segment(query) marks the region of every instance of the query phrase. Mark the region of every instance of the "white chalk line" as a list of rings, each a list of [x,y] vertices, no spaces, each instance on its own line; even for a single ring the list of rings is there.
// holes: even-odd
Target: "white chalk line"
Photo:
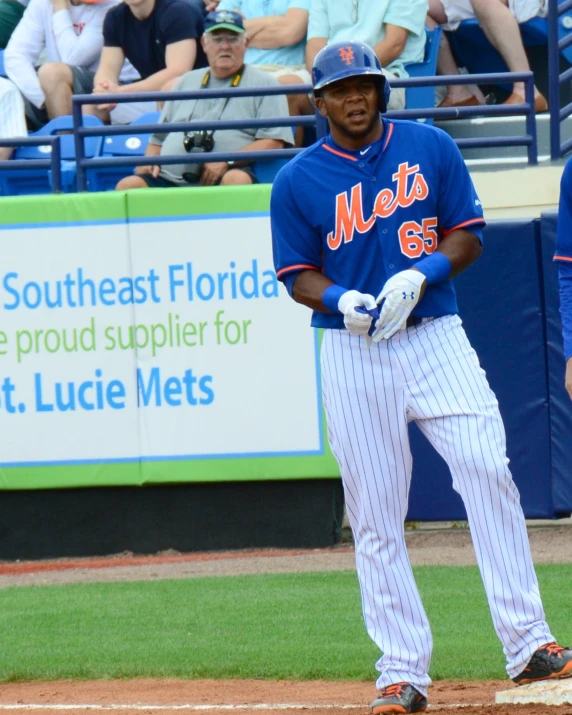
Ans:
[[[223,704],[190,704],[170,705],[140,704],[45,704],[13,703],[0,703],[0,710],[127,710],[144,711],[155,710],[159,711],[166,710],[208,711],[215,710],[244,711],[277,710],[314,710],[318,709],[357,710],[367,710],[367,704],[318,704],[288,703]],[[443,705],[429,705],[427,709],[460,709],[472,707],[485,707],[484,703],[459,703]]]

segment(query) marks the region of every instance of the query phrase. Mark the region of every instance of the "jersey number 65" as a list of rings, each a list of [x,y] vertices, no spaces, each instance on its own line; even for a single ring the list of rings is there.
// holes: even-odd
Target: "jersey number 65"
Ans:
[[[401,224],[398,233],[401,250],[403,254],[412,259],[418,258],[424,253],[431,254],[436,250],[437,246],[438,237],[436,229],[438,224],[437,217],[423,219],[421,225],[415,221],[407,221]]]

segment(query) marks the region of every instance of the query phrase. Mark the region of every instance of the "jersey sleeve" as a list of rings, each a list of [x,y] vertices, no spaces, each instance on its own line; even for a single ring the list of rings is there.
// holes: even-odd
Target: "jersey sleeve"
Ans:
[[[284,281],[287,275],[304,270],[314,270],[321,271],[322,266],[321,249],[321,236],[309,223],[302,213],[296,201],[291,188],[289,174],[282,170],[275,179],[272,188],[270,210],[273,255],[275,269],[278,279]]]
[[[572,159],[569,159],[566,164],[561,178],[559,206],[557,224],[557,233],[556,252],[553,260],[572,265]]]
[[[482,206],[465,163],[459,150],[452,138],[443,131],[439,130],[440,146],[440,186],[438,200],[438,220],[443,237],[457,229],[463,228],[472,232],[482,241],[482,228],[485,224]]]

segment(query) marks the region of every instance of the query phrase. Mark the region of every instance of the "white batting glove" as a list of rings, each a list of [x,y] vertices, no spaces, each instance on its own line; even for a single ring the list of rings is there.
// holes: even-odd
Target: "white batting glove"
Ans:
[[[360,307],[366,310],[377,310],[377,304],[375,298],[369,294],[363,294],[355,290],[351,290],[342,294],[338,302],[338,309],[344,316],[344,324],[347,329],[352,335],[367,336],[372,323],[372,316],[366,312],[359,312],[355,309]]]
[[[383,302],[379,318],[375,324],[375,330],[372,336],[373,342],[378,342],[383,339],[388,339],[400,330],[405,329],[407,318],[420,299],[421,291],[426,279],[421,272],[409,269],[400,272],[388,279],[376,300],[379,305]]]

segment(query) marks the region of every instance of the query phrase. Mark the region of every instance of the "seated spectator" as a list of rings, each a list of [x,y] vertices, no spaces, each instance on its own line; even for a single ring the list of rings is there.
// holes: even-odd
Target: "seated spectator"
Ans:
[[[12,34],[21,19],[30,0],[0,0],[0,49],[5,49]]]
[[[82,88],[82,78],[84,71],[94,71],[98,65],[102,46],[102,26],[107,11],[115,5],[118,0],[31,0],[4,53],[5,69],[10,80],[17,86],[24,97],[27,123],[30,130],[37,130],[48,121],[47,98],[42,88],[36,67],[41,54],[45,51],[47,62],[61,64],[80,92]]]
[[[47,94],[55,97],[50,106],[54,116],[67,113],[70,106],[72,93],[119,94],[130,94],[138,92],[158,91],[169,87],[176,79],[195,66],[204,67],[205,59],[198,41],[202,33],[203,23],[202,15],[196,6],[184,0],[126,0],[110,10],[105,19],[103,30],[103,49],[97,72],[82,72],[82,88],[71,82],[68,74],[64,81],[64,69],[60,66],[45,67],[41,76]],[[84,105],[84,113],[98,115],[104,122],[129,123],[146,112],[155,110],[157,105],[151,101],[108,105]],[[126,60],[134,67],[140,77],[138,81],[122,82],[120,74]]]
[[[10,80],[0,77],[0,139],[7,139],[23,137],[27,137],[28,133],[25,118],[25,114],[23,98],[18,89]],[[14,151],[13,147],[0,147],[0,160],[8,160]]]
[[[426,23],[432,27],[439,25],[448,31],[455,31],[463,20],[476,17],[482,30],[491,44],[502,56],[509,70],[513,72],[531,71],[523,44],[518,24],[524,22],[540,13],[544,0],[429,0],[429,12]],[[480,104],[479,100],[466,85],[454,85],[447,88],[447,94],[438,106],[443,107],[471,106]],[[443,33],[437,68],[439,74],[451,75],[460,73],[445,34]],[[514,83],[511,94],[503,104],[521,104],[525,102],[525,83]],[[535,112],[547,111],[548,106],[546,99],[535,86]]]
[[[311,84],[311,77],[305,65],[305,46],[310,5],[310,0],[220,0],[216,10],[236,10],[242,14],[249,43],[245,58],[247,63],[272,74],[282,84]],[[313,108],[309,108],[307,98],[303,95],[287,95],[290,116],[298,116],[309,112],[313,114]],[[300,130],[297,144],[301,142],[304,133]]]
[[[349,40],[362,42],[374,48],[384,72],[391,82],[392,76],[407,77],[406,63],[423,61],[426,35],[424,26],[427,9],[427,0],[353,0],[350,11],[347,3],[336,0],[311,0],[306,58],[307,68],[311,70],[315,56],[325,46],[329,43]],[[405,89],[392,89],[388,110],[396,110],[405,108]]]
[[[248,44],[241,15],[233,12],[214,12],[207,15],[202,43],[209,65],[208,69],[195,70],[184,75],[175,85],[174,90],[186,91],[210,88],[278,86],[277,81],[270,75],[243,62]],[[289,127],[272,128],[233,129],[212,132],[176,133],[161,133],[152,135],[146,153],[148,157],[184,154],[188,152],[211,152],[257,151],[279,149],[292,144],[292,133]],[[233,161],[138,167],[136,175],[122,179],[115,188],[119,190],[138,188],[200,185],[204,186],[248,184],[258,183],[250,161]],[[205,120],[240,120],[264,118],[288,117],[288,106],[284,95],[257,97],[235,97],[211,100],[178,100],[166,102],[160,119],[162,123]]]

